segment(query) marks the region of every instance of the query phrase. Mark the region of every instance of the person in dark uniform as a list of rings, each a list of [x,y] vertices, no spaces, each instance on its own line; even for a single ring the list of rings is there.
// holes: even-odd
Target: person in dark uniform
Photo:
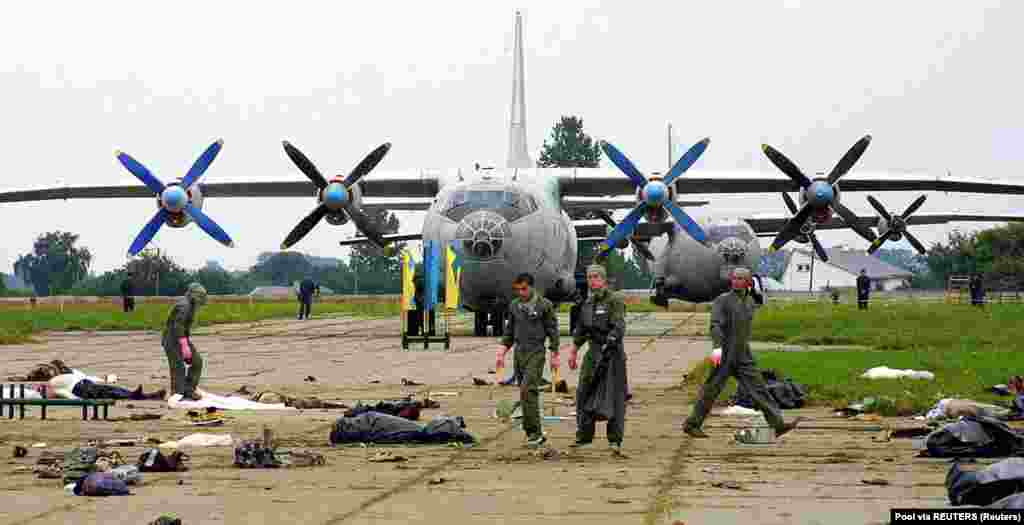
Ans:
[[[121,293],[123,306],[123,310],[125,313],[133,311],[135,307],[133,283],[133,273],[129,272],[121,284]]]
[[[522,273],[513,280],[514,297],[509,306],[509,327],[496,350],[496,368],[504,368],[504,356],[514,344],[516,348],[514,354],[515,376],[520,377],[520,404],[523,416],[523,429],[526,434],[528,447],[537,447],[546,442],[541,426],[539,400],[539,393],[543,378],[545,350],[544,343],[548,339],[551,354],[550,361],[552,369],[557,369],[559,361],[559,335],[557,314],[553,303],[540,295],[533,289],[534,279],[530,273]]]
[[[751,276],[749,269],[738,267],[731,272],[730,277],[732,290],[717,297],[713,303],[710,324],[710,330],[713,346],[713,354],[721,352],[720,362],[706,380],[689,416],[684,424],[684,432],[692,437],[699,438],[709,437],[701,430],[704,421],[710,412],[714,401],[718,397],[730,376],[736,379],[740,389],[749,395],[756,409],[762,411],[766,420],[775,430],[776,436],[780,436],[796,428],[802,418],[798,418],[792,423],[785,423],[778,405],[768,392],[762,375],[757,371],[749,344],[753,315],[757,307],[750,296]]]
[[[176,302],[169,315],[163,333],[162,341],[169,364],[172,394],[181,394],[186,400],[198,400],[202,397],[196,391],[203,372],[204,360],[191,341],[191,331],[196,311],[207,302],[207,291],[200,283],[194,282],[189,285],[185,295]],[[189,365],[187,373],[184,365]]]
[[[620,454],[624,433],[625,406],[627,386],[625,353],[623,340],[625,331],[625,305],[621,294],[607,289],[606,271],[603,266],[595,264],[587,267],[587,276],[590,292],[580,311],[580,319],[573,333],[573,341],[570,348],[569,367],[574,371],[577,366],[578,349],[585,343],[590,344],[581,366],[576,394],[577,429],[575,442],[571,446],[575,448],[585,447],[592,443],[596,429],[594,424],[599,420],[607,421],[606,434],[613,453]]]
[[[311,277],[307,276],[300,283],[298,297],[300,303],[299,310],[298,319],[308,319],[311,312],[311,306],[314,295],[319,296],[320,292],[319,284],[314,281]]]
[[[982,307],[984,304],[984,286],[981,274],[975,272],[970,281],[969,286],[972,305]]]
[[[862,269],[856,280],[857,291],[858,309],[865,310],[867,307],[870,291],[870,280],[866,274],[866,270]]]

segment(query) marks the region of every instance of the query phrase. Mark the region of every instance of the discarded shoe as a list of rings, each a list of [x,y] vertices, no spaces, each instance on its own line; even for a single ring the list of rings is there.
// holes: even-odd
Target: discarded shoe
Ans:
[[[684,433],[694,438],[709,438],[709,436],[700,429],[690,428],[684,428]]]
[[[797,428],[800,423],[807,419],[804,417],[797,417],[790,423],[785,424],[782,428],[776,432],[776,438],[780,437],[785,434]]]
[[[540,436],[532,438],[527,441],[526,446],[530,448],[536,448],[544,444],[547,440],[546,436],[540,434]]]

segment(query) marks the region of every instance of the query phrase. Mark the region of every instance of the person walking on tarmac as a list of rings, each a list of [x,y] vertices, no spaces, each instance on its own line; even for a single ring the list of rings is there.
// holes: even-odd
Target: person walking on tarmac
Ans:
[[[121,284],[121,290],[123,309],[124,313],[133,312],[135,308],[133,280],[133,274],[129,271]]]
[[[320,290],[319,284],[314,281],[311,277],[307,276],[300,282],[298,298],[300,302],[298,320],[309,319],[312,301],[314,294],[319,296]]]
[[[866,310],[868,305],[870,290],[870,278],[867,277],[865,269],[862,269],[856,280],[857,291],[858,309]]]
[[[529,447],[538,447],[547,441],[541,426],[539,400],[539,392],[543,377],[545,351],[544,346],[545,339],[549,340],[551,370],[557,369],[559,365],[559,336],[557,314],[553,304],[533,290],[534,278],[530,273],[521,273],[513,281],[514,296],[509,306],[509,327],[496,350],[496,369],[504,368],[504,356],[515,343],[514,361],[515,376],[520,378],[520,405],[523,416],[523,426]]]
[[[590,292],[580,311],[580,319],[573,333],[573,340],[570,347],[569,366],[574,371],[577,367],[578,349],[585,343],[590,343],[580,369],[576,397],[577,428],[575,443],[570,446],[577,449],[590,445],[594,438],[596,420],[607,420],[607,438],[613,453],[620,454],[624,433],[624,420],[627,384],[623,338],[625,330],[625,307],[622,295],[607,289],[606,271],[603,266],[595,264],[587,267],[587,278]]]
[[[710,331],[713,345],[712,360],[717,365],[704,384],[689,416],[684,425],[684,433],[696,438],[705,438],[709,437],[701,430],[704,421],[730,376],[735,377],[741,390],[749,394],[755,408],[763,413],[766,420],[774,429],[777,437],[794,429],[803,418],[798,418],[791,423],[785,423],[779,407],[768,392],[762,376],[756,369],[749,343],[753,316],[756,306],[750,296],[751,272],[748,268],[738,267],[730,272],[731,291],[723,293],[714,300],[710,322]]]
[[[169,363],[171,383],[171,395],[180,394],[187,400],[198,400],[202,397],[196,391],[203,372],[204,360],[191,341],[191,331],[196,311],[207,302],[207,291],[199,282],[193,282],[188,287],[185,295],[176,302],[169,315],[163,333],[162,342]],[[186,375],[185,364],[190,365]]]

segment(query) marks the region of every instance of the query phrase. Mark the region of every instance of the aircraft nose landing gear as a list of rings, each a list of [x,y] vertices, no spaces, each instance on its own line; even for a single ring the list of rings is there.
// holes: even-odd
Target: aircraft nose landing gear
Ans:
[[[668,300],[664,292],[665,279],[663,278],[657,278],[655,282],[655,295],[651,296],[650,299],[651,303],[664,308],[668,308]]]

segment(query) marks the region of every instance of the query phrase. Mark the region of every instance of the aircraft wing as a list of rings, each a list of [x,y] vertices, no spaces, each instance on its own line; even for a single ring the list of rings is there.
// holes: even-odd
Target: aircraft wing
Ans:
[[[976,178],[956,178],[949,176],[937,176],[893,171],[895,172],[852,172],[837,183],[841,191],[929,191],[1024,195],[1024,182],[1001,181]],[[763,172],[715,171],[692,169],[681,175],[674,183],[676,194],[725,194],[797,192],[798,184],[782,174],[767,174]],[[618,195],[635,195],[637,189],[626,176],[615,168],[569,168],[550,170],[558,179],[562,196],[585,197],[598,197]]]
[[[908,225],[918,225],[941,224],[952,222],[1024,222],[1024,216],[979,215],[971,214],[914,214],[906,221]],[[784,227],[789,217],[755,217],[742,219],[751,226],[759,237],[774,237]],[[816,225],[816,230],[842,229],[847,227],[844,221],[837,216],[835,216],[827,222],[823,224]],[[877,216],[865,217],[857,216],[860,225],[869,228],[877,227],[878,221]]]
[[[632,209],[637,206],[637,201],[635,197],[566,197],[562,199],[562,207],[568,212],[573,212],[593,210]],[[685,208],[690,207],[700,207],[709,204],[709,201],[703,200],[680,200],[676,199],[676,204],[681,207]]]
[[[97,186],[81,185],[77,186],[69,185],[55,187],[0,191],[0,203],[8,203],[53,200],[117,198],[157,198],[154,194],[139,181],[125,184]],[[433,199],[439,190],[440,185],[437,177],[418,170],[369,175],[358,182],[364,199],[371,198]],[[316,194],[314,184],[300,176],[292,180],[262,181],[202,182],[198,183],[204,197],[222,198],[227,197],[300,197],[313,198]],[[390,209],[413,210],[426,209],[421,203],[414,201],[405,207],[395,207]]]
[[[390,245],[393,242],[419,240],[423,239],[421,234],[386,234],[382,236],[386,244]],[[365,237],[357,236],[350,239],[343,240],[338,243],[342,246],[346,246],[370,243],[371,241]]]

